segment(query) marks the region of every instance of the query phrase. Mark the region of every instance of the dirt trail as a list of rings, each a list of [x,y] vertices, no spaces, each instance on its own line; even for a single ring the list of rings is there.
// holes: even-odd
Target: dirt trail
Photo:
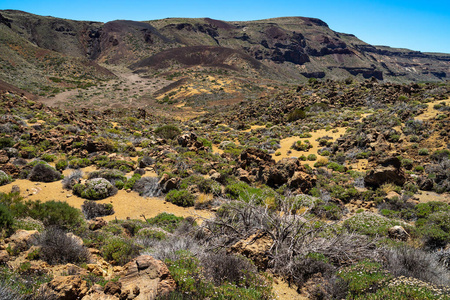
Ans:
[[[109,107],[125,107],[131,105],[144,106],[145,102],[141,101],[141,98],[152,94],[157,91],[173,82],[162,78],[143,78],[124,67],[115,67],[107,66],[118,78],[99,85],[83,89],[78,88],[57,94],[54,97],[38,99],[42,102],[49,106],[60,107],[68,109],[77,108],[81,106],[90,107],[97,107],[103,109]]]

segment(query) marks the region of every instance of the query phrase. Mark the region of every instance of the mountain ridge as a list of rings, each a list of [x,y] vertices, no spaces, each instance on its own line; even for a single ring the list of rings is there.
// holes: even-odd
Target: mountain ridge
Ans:
[[[24,55],[22,49],[33,52],[50,51],[51,55],[61,60],[79,60],[70,64],[81,65],[102,65],[91,71],[89,76],[97,79],[103,76],[95,73],[102,68],[117,65],[129,67],[138,65],[160,53],[173,54],[165,60],[172,63],[156,68],[148,68],[145,72],[142,68],[138,71],[150,77],[160,73],[174,72],[194,66],[180,63],[182,57],[187,55],[191,57],[195,53],[181,53],[186,51],[185,47],[196,47],[202,50],[197,53],[199,62],[212,59],[222,53],[227,52],[229,56],[221,61],[198,65],[204,67],[231,68],[245,76],[256,76],[295,83],[312,78],[342,80],[348,77],[354,77],[360,80],[373,78],[390,82],[433,82],[449,80],[450,74],[450,54],[423,52],[385,46],[375,46],[364,42],[352,34],[335,32],[321,19],[291,16],[249,21],[224,21],[207,18],[172,18],[144,21],[118,20],[107,22],[81,21],[41,16],[21,11],[9,10],[0,10],[0,33],[10,38],[0,48],[0,56],[4,73],[0,79],[26,89],[25,85],[10,80],[18,75],[11,71],[12,65],[21,60],[23,65],[32,64],[24,67],[22,71],[28,74],[28,70],[49,78],[55,71],[55,66],[49,66],[44,62],[32,62],[36,58]],[[207,51],[205,47],[219,47],[214,55]],[[259,68],[253,60],[260,62],[265,68]],[[43,68],[52,70],[36,72]]]

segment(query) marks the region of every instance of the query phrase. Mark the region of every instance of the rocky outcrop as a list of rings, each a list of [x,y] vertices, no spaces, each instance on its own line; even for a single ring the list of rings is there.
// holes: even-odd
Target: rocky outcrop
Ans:
[[[197,140],[197,136],[196,134],[191,132],[192,133],[187,133],[182,135],[178,137],[177,141],[180,146],[190,148],[194,150],[199,150],[203,149],[204,151],[203,144]]]
[[[401,161],[396,157],[391,157],[379,161],[377,166],[368,173],[364,179],[366,185],[374,187],[378,187],[385,183],[392,183],[399,186],[403,186],[407,179],[404,171],[401,167]]]
[[[262,269],[266,269],[268,265],[269,259],[268,253],[274,241],[267,235],[263,233],[257,233],[250,236],[246,239],[240,241],[233,245],[229,250],[229,252],[237,253],[242,255],[252,260],[258,268]]]
[[[170,178],[168,174],[163,174],[163,175],[159,181],[158,184],[161,188],[162,192],[166,193],[169,192],[169,191],[177,188],[179,183],[181,180],[181,179],[176,177],[174,178]]]
[[[401,226],[394,226],[388,229],[388,234],[389,238],[399,240],[404,241],[408,240],[409,236],[410,236],[405,229]]]
[[[156,299],[157,296],[163,296],[174,290],[176,285],[175,282],[171,276],[167,267],[164,263],[148,255],[143,255],[126,264],[119,282],[121,286],[121,299],[134,299],[139,300]]]
[[[15,250],[20,252],[28,250],[31,246],[38,234],[38,230],[28,230],[30,231],[18,229],[12,236],[5,240],[6,243],[8,243],[8,247]]]
[[[88,285],[86,281],[81,279],[81,277],[77,275],[72,275],[70,276],[59,276],[55,278],[50,282],[43,285],[42,289],[49,291],[54,296],[58,299],[65,300],[73,300],[82,299],[87,293],[89,289]]]
[[[300,160],[291,158],[285,158],[278,162],[275,162],[270,155],[259,149],[250,148],[243,151],[240,156],[238,163],[239,168],[235,172],[236,174],[242,181],[250,183],[251,179],[259,181],[271,187],[275,188],[285,184],[292,190],[299,193],[303,193],[307,192],[315,185],[316,177],[313,175],[308,174],[306,168],[302,165]]]

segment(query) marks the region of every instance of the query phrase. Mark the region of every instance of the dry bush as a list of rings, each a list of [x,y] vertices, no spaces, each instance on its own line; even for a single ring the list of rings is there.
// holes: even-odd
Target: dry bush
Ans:
[[[90,261],[90,255],[88,250],[77,237],[68,235],[64,230],[59,229],[56,227],[50,227],[41,233],[37,240],[37,244],[41,247],[39,255],[41,259],[51,264],[81,263]]]
[[[67,190],[72,190],[73,186],[78,183],[79,183],[81,178],[82,178],[83,174],[81,170],[76,170],[71,173],[71,174],[67,176],[62,180],[63,188]]]
[[[309,275],[305,275],[301,269],[306,267],[300,262],[311,253],[317,253],[322,255],[331,263],[338,266],[351,264],[364,259],[376,260],[380,257],[379,252],[376,248],[374,240],[367,236],[352,234],[336,234],[333,230],[332,224],[321,223],[316,219],[311,219],[308,215],[309,209],[305,210],[300,216],[295,213],[298,204],[295,197],[289,196],[278,201],[281,213],[256,204],[256,200],[251,198],[249,202],[241,201],[234,201],[222,207],[213,219],[204,221],[200,229],[208,232],[204,239],[208,242],[208,249],[219,249],[228,247],[238,241],[246,238],[254,233],[259,232],[271,237],[273,243],[269,251],[269,266],[275,272],[301,285]],[[313,270],[321,272],[328,268],[319,266]]]
[[[439,263],[437,256],[433,253],[426,252],[419,249],[412,248],[407,246],[402,246],[400,247],[386,250],[385,255],[385,266],[393,275],[397,277],[399,276],[412,277],[438,285],[446,286],[450,285],[450,273],[443,265]]]
[[[255,266],[245,258],[239,256],[228,254],[228,255],[224,252],[220,252],[218,253],[207,253],[200,258],[204,275],[212,281],[217,286],[221,285],[227,281],[228,282],[234,284],[239,284],[245,277],[258,272]]]
[[[0,299],[5,300],[24,300],[25,298],[15,291],[11,289],[11,284],[5,281],[0,281]]]
[[[110,215],[114,214],[114,210],[112,204],[105,204],[97,203],[93,201],[89,200],[85,200],[82,206],[81,205],[82,212],[87,220],[93,219],[97,217],[107,216]]]
[[[137,180],[132,189],[137,192],[138,192],[140,196],[145,197],[157,197],[161,196],[162,192],[158,182],[158,178],[154,177],[144,177],[138,180]]]
[[[167,259],[174,261],[180,257],[179,251],[182,250],[188,251],[194,255],[194,256],[198,256],[204,252],[204,248],[200,246],[200,244],[192,238],[187,236],[174,236],[168,239],[155,242],[153,246],[150,250],[144,252],[144,254],[153,256],[155,258],[164,261]]]
[[[61,179],[62,174],[54,169],[54,168],[47,164],[41,163],[37,163],[33,168],[30,173],[29,178],[30,181],[47,182],[51,182],[56,181]]]

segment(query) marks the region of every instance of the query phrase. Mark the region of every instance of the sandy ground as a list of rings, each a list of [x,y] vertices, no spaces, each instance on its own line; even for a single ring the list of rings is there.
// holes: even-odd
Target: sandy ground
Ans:
[[[277,299],[282,300],[304,300],[309,299],[297,293],[296,288],[293,286],[290,287],[286,281],[279,279],[275,279],[273,285],[273,290]]]
[[[333,133],[332,130],[326,131],[325,129],[321,129],[311,133],[312,137],[308,138],[301,138],[297,136],[289,137],[280,141],[281,148],[275,151],[277,152],[281,152],[281,155],[276,156],[274,153],[272,156],[275,161],[279,161],[284,158],[289,157],[295,157],[297,158],[303,155],[307,156],[310,154],[316,154],[318,158],[322,157],[316,152],[320,149],[324,147],[319,146],[319,142],[315,140],[324,136],[329,136],[333,138],[331,141],[333,141],[337,138],[342,136],[345,133],[346,129],[345,127],[338,127],[336,132]],[[303,141],[308,140],[313,147],[306,151],[297,151],[291,148],[292,145],[299,140]],[[306,161],[301,164],[306,164],[312,167],[316,161]],[[287,151],[291,151],[290,155]]]
[[[447,106],[450,105],[450,99],[446,99],[448,100],[441,100],[435,101],[428,103],[428,107],[426,111],[422,114],[416,117],[415,118],[415,119],[424,120],[434,119],[437,115],[446,113],[444,112],[439,111],[435,109],[434,110],[434,105],[441,103],[446,103]]]
[[[415,194],[414,197],[417,197],[418,201],[421,202],[425,202],[436,201],[448,203],[450,204],[450,194],[446,193],[442,194],[440,194],[430,191],[419,191],[419,193]]]
[[[172,213],[176,215],[185,217],[190,216],[207,218],[211,216],[211,212],[204,210],[194,210],[194,208],[185,208],[177,206],[163,200],[163,198],[144,198],[134,191],[128,192],[120,189],[116,195],[96,202],[101,203],[112,203],[115,211],[114,215],[103,217],[107,220],[132,218],[130,219],[142,219],[142,214],[147,218],[153,217],[162,212]],[[39,200],[43,202],[53,200],[66,202],[72,206],[80,209],[85,199],[73,195],[71,191],[64,190],[60,181],[49,183],[32,182],[27,180],[15,180],[14,182],[0,187],[0,192],[10,192],[13,185],[20,186],[21,194],[26,200]]]

